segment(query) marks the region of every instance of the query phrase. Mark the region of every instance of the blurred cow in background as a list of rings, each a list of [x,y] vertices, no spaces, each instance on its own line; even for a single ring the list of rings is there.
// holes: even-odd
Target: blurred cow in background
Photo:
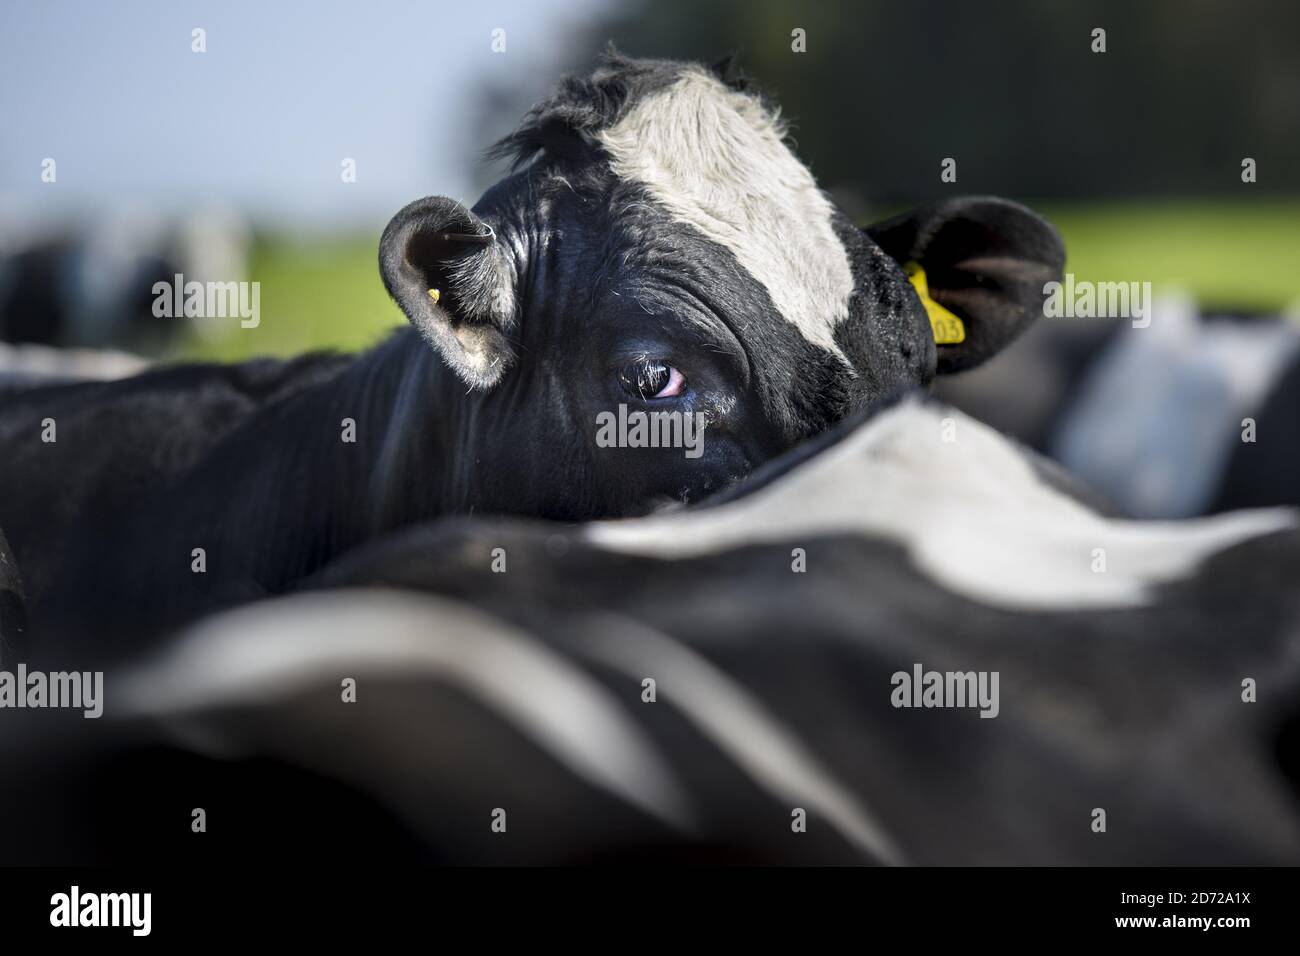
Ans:
[[[1293,315],[1227,314],[1202,310],[1187,296],[1166,296],[1155,301],[1150,326],[1141,329],[1124,320],[1047,320],[1036,325],[995,362],[981,370],[935,383],[938,396],[1051,457],[1129,516],[1156,519],[1180,518],[1250,507],[1300,503],[1300,324]]]
[[[0,384],[14,385],[55,380],[115,379],[135,374],[147,365],[140,355],[157,356],[176,344],[185,327],[179,320],[154,314],[155,282],[171,283],[177,273],[196,281],[234,281],[246,278],[248,230],[240,218],[219,210],[205,210],[173,222],[162,217],[119,215],[89,224],[72,223],[36,236],[18,238],[16,228],[8,243],[0,242]]]

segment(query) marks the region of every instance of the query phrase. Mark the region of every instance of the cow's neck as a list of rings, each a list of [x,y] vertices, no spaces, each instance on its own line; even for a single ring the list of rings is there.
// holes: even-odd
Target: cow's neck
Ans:
[[[246,449],[261,448],[265,459],[257,464],[250,491],[237,505],[238,514],[225,517],[230,536],[250,536],[259,541],[251,576],[262,585],[277,590],[320,567],[344,551],[393,528],[436,517],[449,511],[448,472],[465,391],[417,336],[405,330],[359,358],[336,377],[264,411],[256,427],[262,434],[247,436]],[[286,447],[267,449],[266,436],[282,436]]]

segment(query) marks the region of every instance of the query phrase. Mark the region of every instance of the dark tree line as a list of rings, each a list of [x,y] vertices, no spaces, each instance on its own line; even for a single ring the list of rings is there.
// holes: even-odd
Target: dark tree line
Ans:
[[[940,163],[947,156],[958,161],[958,184],[963,192],[990,192],[1032,200],[1200,195],[1236,198],[1300,192],[1300,4],[1287,0],[1113,0],[1074,3],[1063,0],[890,0],[796,3],[789,0],[660,0],[617,7],[571,43],[570,71],[586,71],[607,39],[629,54],[711,60],[735,50],[743,68],[776,94],[793,126],[800,153],[850,211],[923,201],[952,189],[939,181]],[[488,90],[481,105],[484,135],[499,134],[557,79],[538,75],[535,87]],[[1258,162],[1258,182],[1243,193],[1240,164],[1246,156]],[[792,52],[793,29],[806,30],[806,53]],[[1094,52],[1093,29],[1105,28],[1106,52]]]

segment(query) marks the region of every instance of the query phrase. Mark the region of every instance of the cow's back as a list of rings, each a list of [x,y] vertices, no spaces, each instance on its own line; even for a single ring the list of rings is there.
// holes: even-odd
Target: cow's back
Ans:
[[[36,542],[53,540],[89,515],[115,514],[140,496],[154,494],[193,466],[226,435],[262,407],[335,374],[349,359],[326,355],[311,355],[287,361],[264,359],[233,365],[180,365],[160,368],[126,379],[107,382],[81,382],[14,390],[0,396],[0,519],[32,589],[56,569],[43,567],[37,557]]]

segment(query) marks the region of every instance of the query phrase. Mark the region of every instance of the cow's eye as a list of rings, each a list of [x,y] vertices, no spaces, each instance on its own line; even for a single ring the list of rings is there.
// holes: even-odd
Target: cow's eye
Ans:
[[[680,395],[685,391],[685,378],[678,369],[658,360],[642,360],[626,366],[619,370],[619,379],[622,386],[629,394],[643,399],[664,398]]]

